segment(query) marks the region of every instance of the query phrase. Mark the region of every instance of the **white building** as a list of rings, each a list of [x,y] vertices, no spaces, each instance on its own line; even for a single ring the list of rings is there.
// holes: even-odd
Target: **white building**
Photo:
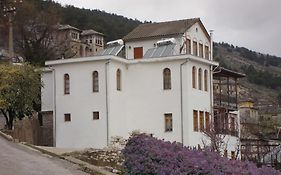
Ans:
[[[185,145],[194,146],[202,145],[202,131],[212,119],[212,71],[212,66],[218,66],[217,62],[212,61],[212,43],[211,38],[199,18],[191,19],[167,22],[143,24],[135,29],[121,40],[109,43],[108,48],[98,54],[101,56],[88,57],[50,61],[45,62],[47,67],[42,79],[45,85],[42,91],[42,111],[52,111],[54,122],[54,137],[56,147],[70,147],[81,148],[86,147],[103,148],[109,145],[113,137],[119,136],[127,139],[130,133],[136,130],[152,134],[157,137],[167,140],[180,142]]]

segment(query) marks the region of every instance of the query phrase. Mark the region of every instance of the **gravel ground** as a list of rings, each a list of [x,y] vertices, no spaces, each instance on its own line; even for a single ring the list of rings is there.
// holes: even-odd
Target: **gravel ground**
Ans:
[[[123,157],[120,150],[111,149],[107,150],[101,150],[91,149],[87,149],[87,150],[69,153],[65,154],[76,158],[89,163],[93,165],[101,167],[104,169],[113,173],[120,174],[122,174],[123,171],[122,164],[124,161]]]

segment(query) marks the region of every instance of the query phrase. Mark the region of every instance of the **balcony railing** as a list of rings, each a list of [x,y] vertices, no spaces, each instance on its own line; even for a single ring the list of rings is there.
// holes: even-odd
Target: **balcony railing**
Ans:
[[[230,108],[236,110],[237,108],[237,98],[235,96],[231,95],[226,95],[222,94],[214,93],[214,103],[215,107],[219,107]]]

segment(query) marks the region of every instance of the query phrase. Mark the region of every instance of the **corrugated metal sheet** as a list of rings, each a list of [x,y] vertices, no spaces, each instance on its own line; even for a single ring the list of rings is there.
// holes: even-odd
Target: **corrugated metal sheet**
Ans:
[[[109,55],[113,55],[117,56],[120,52],[124,46],[125,45],[119,45],[115,46],[109,47],[103,50],[98,53],[97,52],[97,56]]]
[[[177,45],[175,44],[171,44],[169,45],[165,45],[154,48],[149,49],[144,55],[143,58],[151,58],[164,57],[173,55],[175,46]]]

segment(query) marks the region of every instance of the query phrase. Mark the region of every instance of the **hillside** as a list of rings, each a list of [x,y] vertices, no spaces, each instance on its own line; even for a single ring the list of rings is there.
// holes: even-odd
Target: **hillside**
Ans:
[[[279,57],[263,54],[255,52],[243,47],[235,47],[226,43],[215,43],[214,48],[214,59],[220,63],[220,65],[229,69],[240,72],[245,73],[247,77],[240,80],[240,84],[242,88],[241,98],[245,99],[248,98],[252,98],[257,104],[261,111],[265,112],[270,112],[275,113],[281,107],[277,105],[280,103],[281,87],[281,58]]]
[[[49,25],[53,25],[57,23],[65,24],[69,24],[81,29],[91,29],[104,33],[107,41],[121,38],[143,22],[141,22],[135,19],[131,19],[114,14],[107,13],[103,11],[97,10],[82,9],[71,6],[63,6],[50,0],[26,0],[20,8],[15,18],[15,28],[20,32],[15,32],[15,38],[19,37],[16,35],[21,35],[22,30],[18,30],[18,26],[23,25],[21,29],[25,29],[29,27],[24,21],[30,21],[33,26],[35,21],[41,25],[45,23]],[[273,105],[275,109],[278,102],[277,96],[281,100],[281,58],[255,52],[242,47],[235,47],[226,43],[216,43],[214,46],[214,59],[219,62],[223,66],[232,70],[245,73],[248,77],[241,80],[242,92],[241,96],[245,98],[252,97],[260,106],[269,105]],[[0,47],[7,47],[5,40],[7,41],[7,23],[0,14]],[[36,17],[33,16],[37,13]]]
[[[16,7],[18,9],[14,19],[14,31],[15,38],[18,38],[18,35],[22,35],[22,31],[21,27],[28,25],[34,27],[36,23],[36,25],[42,25],[42,23],[48,25],[55,25],[58,23],[65,24],[69,24],[75,27],[82,29],[93,29],[106,35],[106,41],[118,39],[123,37],[141,23],[141,22],[135,19],[130,19],[116,14],[106,13],[105,11],[101,11],[97,9],[93,10],[77,8],[73,6],[64,6],[51,0],[24,0],[22,4],[17,4]],[[8,21],[1,10],[1,2],[0,5],[0,47],[7,47],[8,33]],[[36,16],[33,14],[37,14]]]

